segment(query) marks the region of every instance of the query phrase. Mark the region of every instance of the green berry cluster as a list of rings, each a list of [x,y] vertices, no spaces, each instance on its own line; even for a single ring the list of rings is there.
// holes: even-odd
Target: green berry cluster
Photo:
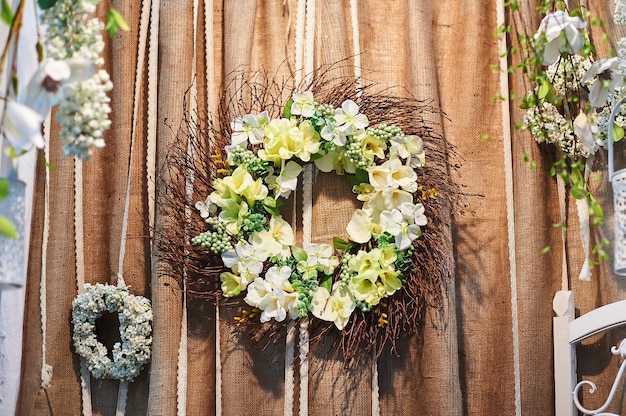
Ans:
[[[355,299],[355,304],[356,308],[357,308],[364,312],[370,312],[372,308],[370,304],[364,301],[356,300]]]
[[[373,127],[367,128],[367,132],[372,135],[387,143],[392,139],[398,137],[400,138],[404,136],[404,132],[398,127],[394,125],[388,125],[383,123]]]
[[[296,270],[292,275],[292,286],[298,294],[298,317],[306,317],[313,309],[311,302],[312,302],[312,294],[319,286],[318,282],[315,276],[304,279]]]
[[[313,115],[310,120],[313,125],[319,132],[323,126],[328,126],[332,128],[335,124],[334,115],[334,108],[328,105],[324,104],[317,104],[316,102],[315,111]]]
[[[374,165],[374,161],[367,158],[364,153],[360,143],[354,136],[349,136],[345,148],[345,156],[359,169],[366,170],[370,166]]]
[[[254,210],[243,217],[241,228],[244,236],[250,235],[257,232],[262,231],[265,227],[267,220],[266,215],[262,212],[252,209]]]
[[[193,237],[191,241],[193,245],[204,247],[210,249],[215,254],[220,254],[226,251],[232,250],[234,249],[231,241],[231,236],[221,225],[218,218],[214,217],[210,217],[205,221],[210,225],[211,229],[206,231],[195,237]]]
[[[316,104],[315,111],[316,109],[316,113],[319,113],[321,117],[328,118],[334,116],[335,110],[332,106],[325,104]]]
[[[344,253],[341,262],[341,271],[339,277],[341,282],[348,283],[353,276],[356,275],[356,272],[352,271],[349,266],[349,261],[356,255],[348,253]]]
[[[256,179],[261,178],[265,178],[269,173],[269,163],[257,157],[253,151],[244,149],[240,146],[236,146],[231,149],[230,154],[234,164],[240,166],[244,166],[249,173]]]

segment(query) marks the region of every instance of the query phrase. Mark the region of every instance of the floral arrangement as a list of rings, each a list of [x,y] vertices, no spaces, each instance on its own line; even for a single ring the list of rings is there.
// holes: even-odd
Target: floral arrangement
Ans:
[[[515,45],[507,53],[520,55],[520,62],[516,67],[528,76],[533,88],[522,98],[521,107],[526,111],[521,128],[528,129],[537,142],[555,145],[558,152],[557,160],[552,164],[551,175],[563,178],[567,189],[574,198],[584,204],[589,213],[590,224],[596,228],[604,223],[604,215],[600,205],[591,192],[589,185],[590,172],[594,157],[598,151],[606,146],[610,115],[614,105],[626,95],[626,39],[619,40],[618,57],[599,57],[592,40],[590,26],[602,27],[602,22],[585,10],[581,2],[577,2],[569,9],[564,1],[538,1],[537,10],[544,16],[536,32],[531,35],[520,34]],[[594,243],[592,265],[608,257],[605,250],[609,243],[606,238],[599,236]],[[626,125],[626,110],[622,109],[617,116],[614,127],[614,138],[617,142],[623,138]],[[624,0],[616,0],[615,23],[624,23]],[[514,12],[520,9],[519,1],[513,1],[507,6]],[[510,26],[503,26],[498,29],[501,35],[510,31]],[[508,70],[515,71],[513,66]]]
[[[106,26],[97,17],[89,17],[95,12],[98,1],[74,0],[38,1],[41,11],[39,23],[45,29],[40,45],[40,63],[36,72],[20,91],[14,84],[14,97],[7,97],[7,106],[3,116],[2,131],[13,146],[14,155],[18,156],[33,147],[42,148],[44,144],[41,135],[41,124],[53,106],[60,104],[56,118],[62,126],[61,137],[65,141],[64,150],[66,154],[88,159],[95,148],[104,147],[103,132],[109,128],[111,123],[108,116],[111,111],[106,93],[113,89],[107,71],[98,68],[105,62],[101,56],[104,46],[101,33]],[[14,15],[7,5],[3,5],[2,19],[11,29],[11,35],[19,31],[23,6],[19,7]],[[107,27],[129,29],[119,13],[110,9]],[[12,36],[5,46],[0,67],[4,69]]]
[[[59,105],[55,116],[61,127],[59,135],[64,142],[63,151],[68,156],[89,159],[95,149],[104,147],[104,133],[111,125],[108,93],[113,86],[106,70],[102,69],[104,44],[101,33],[105,28],[104,23],[92,16],[100,0],[38,0],[36,23],[40,38],[37,44],[39,59],[38,68],[29,80],[21,81],[15,70],[16,51],[24,14],[25,1],[21,1],[14,11],[8,2],[2,2],[0,20],[9,27],[9,35],[0,56],[0,73],[11,81],[3,98],[5,103],[0,118],[0,132],[10,145],[4,150],[13,160],[13,165],[17,164],[17,158],[33,148],[43,148],[42,123],[54,106]],[[112,37],[120,29],[129,30],[127,25],[119,12],[112,8],[108,11],[106,28]],[[7,218],[0,216],[0,235],[16,238],[15,227]],[[0,183],[6,184],[8,179],[2,178]]]
[[[151,354],[152,334],[152,322],[153,316],[150,301],[144,297],[130,295],[128,286],[117,286],[98,284],[92,285],[86,284],[83,292],[74,299],[72,311],[73,341],[76,351],[86,362],[87,367],[94,377],[100,379],[110,378],[122,381],[133,381],[139,374],[144,365],[149,361]],[[117,314],[120,325],[119,329],[121,340],[113,345],[112,360],[108,355],[108,350],[97,338],[95,333],[96,321],[105,312]]]
[[[424,192],[418,188],[416,169],[424,165],[425,156],[421,137],[405,135],[399,127],[382,124],[370,128],[367,117],[353,100],[345,100],[339,108],[316,102],[311,91],[294,94],[285,107],[283,117],[270,119],[267,113],[245,115],[232,121],[232,144],[226,147],[228,159],[220,162],[230,174],[214,181],[212,194],[195,205],[211,229],[192,239],[194,244],[209,248],[221,256],[224,266],[232,270],[219,275],[224,296],[231,297],[246,291],[245,302],[260,311],[260,321],[293,319],[310,315],[333,322],[340,331],[346,326],[355,307],[367,312],[403,287],[404,274],[411,269],[412,242],[422,234],[421,227],[428,223],[422,201],[437,191]],[[278,208],[297,186],[303,163],[311,161],[321,172],[351,173],[357,199],[363,202],[363,207],[355,211],[347,226],[350,242],[334,238],[334,248],[343,251],[343,256],[335,256],[331,244],[307,244],[302,248],[295,245],[295,235],[289,223],[283,219]],[[337,268],[339,280],[332,280]],[[255,151],[249,150],[249,146],[256,145]]]
[[[221,308],[232,311],[234,323],[249,330],[256,339],[264,334],[274,338],[282,333],[270,328],[305,316],[311,319],[314,346],[335,327],[339,349],[347,360],[375,348],[379,355],[387,341],[393,346],[403,332],[417,332],[425,306],[438,307],[452,274],[451,247],[449,232],[451,209],[460,193],[449,177],[447,158],[451,149],[426,120],[426,115],[441,113],[423,101],[368,91],[371,86],[357,90],[354,80],[327,79],[322,74],[306,88],[296,92],[257,73],[256,78],[238,77],[239,87],[233,96],[224,98],[217,115],[198,120],[190,116],[168,161],[168,180],[159,184],[167,201],[162,211],[173,224],[155,235],[160,255],[173,267],[171,273],[188,276],[190,292],[219,300]],[[350,184],[356,199],[363,204],[354,211],[345,229],[348,240],[335,236],[332,241],[297,245],[294,230],[281,208],[302,182],[307,168],[334,175]],[[193,181],[193,190],[184,185]]]

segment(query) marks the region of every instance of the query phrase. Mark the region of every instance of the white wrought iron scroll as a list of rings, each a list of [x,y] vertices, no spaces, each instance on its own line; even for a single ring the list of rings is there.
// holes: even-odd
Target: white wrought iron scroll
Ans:
[[[596,384],[587,380],[582,381],[577,384],[572,393],[574,402],[579,411],[580,411],[586,415],[607,416],[620,416],[614,413],[606,413],[604,412],[610,405],[614,398],[621,380],[626,369],[626,360],[623,360],[613,384],[608,397],[604,403],[600,408],[593,410],[587,409],[581,405],[579,398],[580,390],[585,386],[589,386],[589,393],[593,394],[598,391]],[[611,352],[615,355],[620,355],[622,359],[626,358],[626,339],[623,339],[618,347],[612,347]]]
[[[590,388],[589,393],[593,394],[598,391],[597,387],[593,382],[584,380],[576,385],[576,345],[581,342],[597,334],[619,327],[626,326],[626,300],[615,302],[593,310],[575,319],[574,298],[572,291],[558,291],[554,297],[553,308],[556,315],[553,319],[554,354],[555,396],[555,415],[560,416],[577,416],[579,411],[586,415],[603,416],[616,416],[615,414],[605,412],[615,397],[619,385],[626,371],[626,338],[616,347],[612,347],[611,352],[615,355],[620,355],[623,360],[608,397],[603,405],[596,409],[587,409],[582,406],[579,399],[580,392],[586,385]]]

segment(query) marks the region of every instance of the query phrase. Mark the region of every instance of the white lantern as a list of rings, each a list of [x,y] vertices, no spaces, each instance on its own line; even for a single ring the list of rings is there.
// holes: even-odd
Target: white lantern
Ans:
[[[26,247],[25,244],[26,240],[24,235],[25,231],[25,183],[15,178],[9,177],[9,196],[0,201],[0,214],[8,218],[15,226],[19,238],[13,239],[0,234],[0,285],[5,287],[18,286],[23,286],[25,282],[25,269],[26,265],[25,258]]]
[[[609,122],[607,143],[608,153],[608,159],[609,179],[613,187],[614,209],[615,233],[614,244],[614,272],[619,275],[626,276],[626,169],[622,169],[614,173],[614,147],[613,130],[615,117],[621,106],[626,102],[625,97],[616,104],[611,113]]]

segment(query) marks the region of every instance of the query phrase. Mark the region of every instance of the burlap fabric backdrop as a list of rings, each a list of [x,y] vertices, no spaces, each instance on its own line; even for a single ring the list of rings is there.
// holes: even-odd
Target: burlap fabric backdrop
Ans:
[[[366,77],[384,87],[402,86],[417,97],[431,99],[442,107],[449,118],[435,121],[463,159],[460,168],[450,172],[469,195],[467,215],[455,217],[450,261],[457,263],[455,281],[449,283],[443,312],[429,311],[422,337],[402,340],[399,358],[385,353],[378,361],[381,415],[505,414],[544,415],[553,413],[552,342],[551,338],[552,296],[561,288],[562,234],[551,225],[559,220],[559,203],[555,184],[548,174],[553,155],[539,151],[528,135],[515,132],[511,146],[505,132],[522,119],[516,105],[512,105],[510,127],[499,103],[490,99],[500,88],[500,76],[489,67],[497,61],[497,3],[482,0],[390,1],[358,1],[359,58]],[[147,177],[147,144],[156,144],[158,169],[181,121],[184,94],[196,74],[200,107],[214,109],[226,76],[236,70],[266,69],[286,75],[293,69],[297,1],[200,1],[197,35],[194,42],[193,0],[160,1],[158,47],[157,134],[147,134],[147,73],[144,78],[133,167],[128,238],[124,268],[125,282],[154,302],[153,364],[130,386],[128,414],[174,415],[177,410],[177,369],[183,299],[180,285],[149,248],[149,195],[154,178]],[[71,351],[70,306],[75,295],[74,162],[63,157],[53,130],[50,215],[47,264],[47,361],[55,371],[48,391],[40,389],[42,342],[39,295],[43,233],[45,171],[41,165],[38,177],[26,307],[24,354],[19,415],[77,415],[82,411],[77,356]],[[113,126],[107,137],[107,147],[84,166],[85,258],[87,282],[113,283],[118,263],[128,163],[140,13],[139,3],[114,1],[132,28],[108,42],[107,65],[116,86],[112,96]],[[285,346],[281,343],[262,351],[224,325],[220,326],[221,408],[224,415],[274,415],[283,413],[284,379]],[[203,300],[188,299],[186,406],[188,415],[216,413],[215,306]],[[371,365],[344,372],[340,362],[328,360],[320,353],[310,357],[309,415],[368,414],[372,412]],[[317,0],[316,5],[315,65],[329,64],[354,55],[350,2],[346,0]],[[590,284],[575,281],[583,256],[573,206],[569,207],[572,226],[567,234],[567,261],[579,311],[583,312],[624,297],[625,281],[597,268]],[[337,210],[327,178],[320,179],[314,189],[313,240],[322,241],[342,229],[350,214]],[[615,362],[606,358],[609,345],[618,339],[612,334],[579,349],[588,364],[580,365],[581,373],[607,384],[615,371]],[[92,380],[94,414],[114,415],[118,382]],[[533,31],[538,22],[530,1],[524,2],[526,31]],[[609,0],[592,4],[606,20],[610,20]],[[539,163],[538,169],[530,170],[521,158],[524,152]],[[523,93],[526,87],[516,76],[511,78],[512,87]],[[606,209],[611,214],[609,189],[603,189]],[[345,188],[337,191],[348,203],[352,198]],[[541,247],[553,245],[551,254],[539,255]],[[167,226],[167,219],[157,215],[156,226]],[[512,185],[505,182],[506,169],[512,169]],[[510,146],[513,160],[505,162],[505,148]],[[351,76],[353,59],[347,59],[346,75]],[[198,55],[196,69],[192,60],[194,47]],[[507,211],[507,194],[514,201]]]

